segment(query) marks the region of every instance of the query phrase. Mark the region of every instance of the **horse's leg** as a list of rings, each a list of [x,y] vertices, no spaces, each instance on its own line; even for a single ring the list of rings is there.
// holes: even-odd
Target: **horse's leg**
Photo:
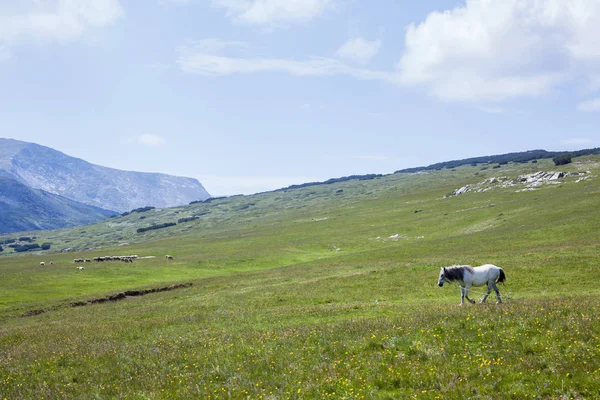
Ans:
[[[497,301],[498,303],[502,303],[502,301],[499,290],[496,284],[494,282],[493,286],[493,290],[494,288],[497,297]]]
[[[469,291],[471,287],[472,283],[467,283],[465,289],[465,297],[469,302],[474,304],[475,302],[475,301],[469,298],[468,295]]]
[[[462,306],[464,303],[464,299],[465,295],[464,290],[466,289],[462,286],[460,286],[461,296],[461,301],[460,305]]]
[[[491,292],[492,288],[495,284],[492,282],[488,282],[488,289],[481,302],[484,304],[487,299],[487,298]]]

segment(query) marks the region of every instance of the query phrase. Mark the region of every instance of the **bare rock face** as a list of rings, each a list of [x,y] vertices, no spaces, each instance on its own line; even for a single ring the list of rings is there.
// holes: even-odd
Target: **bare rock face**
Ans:
[[[549,172],[539,171],[539,172],[531,174],[524,175],[520,175],[517,179],[518,182],[525,183],[543,183],[543,182],[556,180],[564,177],[566,175],[562,172]]]
[[[147,173],[124,171],[95,165],[44,146],[8,139],[0,139],[0,172],[32,188],[38,189],[86,204],[110,210],[122,212],[141,207],[150,206],[161,208],[184,205],[197,200],[204,200],[211,197],[197,179],[154,173]]]

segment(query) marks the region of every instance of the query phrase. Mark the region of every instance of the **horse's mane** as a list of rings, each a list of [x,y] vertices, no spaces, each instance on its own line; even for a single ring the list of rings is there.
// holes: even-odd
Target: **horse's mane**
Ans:
[[[450,281],[463,281],[464,277],[465,271],[472,273],[474,273],[473,267],[468,265],[464,265],[460,266],[456,265],[455,266],[445,267],[444,277]]]

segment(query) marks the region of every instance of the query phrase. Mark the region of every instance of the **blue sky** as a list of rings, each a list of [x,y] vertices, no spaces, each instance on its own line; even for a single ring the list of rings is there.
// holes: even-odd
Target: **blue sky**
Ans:
[[[355,174],[381,173],[455,159],[533,149],[564,150],[600,147],[600,3],[596,0],[436,0],[419,2],[404,0],[195,0],[0,0],[0,136],[38,143],[97,164],[120,169],[165,173],[198,178],[212,195],[247,194],[300,183]]]

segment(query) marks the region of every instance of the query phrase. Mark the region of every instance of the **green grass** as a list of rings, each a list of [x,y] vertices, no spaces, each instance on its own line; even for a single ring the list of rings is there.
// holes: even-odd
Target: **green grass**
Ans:
[[[483,171],[478,166],[414,175],[394,175],[371,181],[352,182],[221,200],[214,203],[147,212],[144,226],[207,212],[200,220],[138,235],[136,214],[87,227],[36,234],[44,241],[53,236],[54,246],[97,247],[87,252],[0,256],[0,398],[99,398],[164,399],[183,398],[344,398],[348,399],[443,398],[600,398],[600,290],[595,283],[600,279],[599,178],[578,182],[570,176],[556,186],[546,185],[533,192],[515,193],[515,187],[442,199],[444,195],[465,184],[500,175],[514,176],[535,170],[556,170],[552,165],[542,162]],[[507,284],[499,286],[506,302],[459,306],[458,286],[436,286],[439,267],[457,263],[477,265],[490,262],[506,270]],[[163,286],[175,282],[193,282],[188,288],[109,303],[73,308],[68,304],[135,288]],[[86,264],[86,271],[76,272],[71,259],[115,254],[134,254],[157,257],[125,263]],[[600,173],[598,158],[587,157],[560,170],[590,170],[595,177]],[[23,319],[22,313],[40,308],[51,311]],[[39,261],[53,259],[54,266],[39,266]],[[167,263],[163,255],[172,254],[176,261]],[[124,240],[128,246],[110,248]],[[388,237],[402,235],[396,242]]]

